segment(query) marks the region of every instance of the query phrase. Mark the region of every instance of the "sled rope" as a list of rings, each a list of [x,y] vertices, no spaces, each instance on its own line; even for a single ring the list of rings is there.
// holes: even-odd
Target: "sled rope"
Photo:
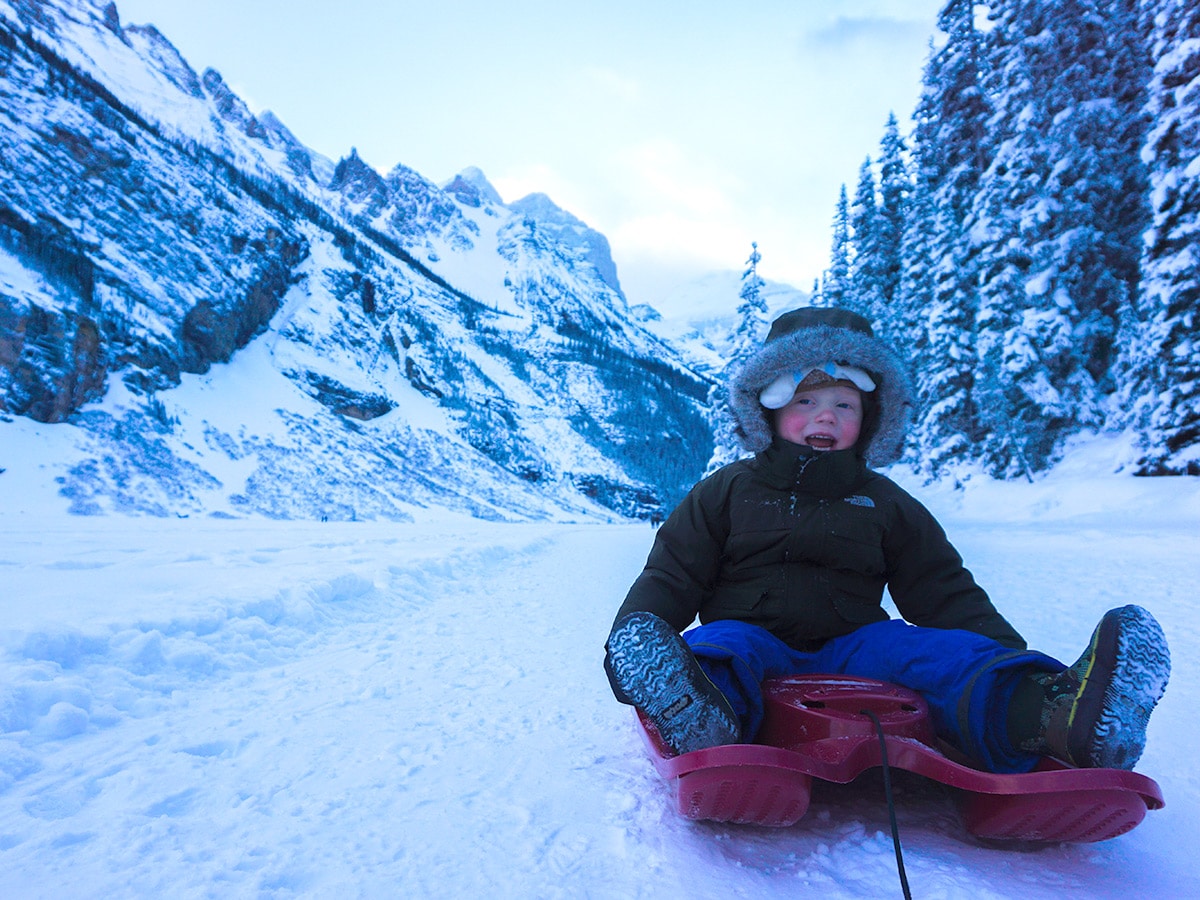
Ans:
[[[891,783],[886,741],[882,724],[877,715],[869,709],[864,709],[859,712],[870,718],[874,725],[879,738],[884,787],[890,820],[891,830],[900,881],[905,900],[912,900],[903,859]]]

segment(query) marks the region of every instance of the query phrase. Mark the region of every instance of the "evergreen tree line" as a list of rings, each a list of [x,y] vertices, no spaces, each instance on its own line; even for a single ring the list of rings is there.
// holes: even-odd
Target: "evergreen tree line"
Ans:
[[[876,159],[864,161],[852,198],[843,187],[834,215],[831,258],[818,288],[817,303],[849,307],[869,317],[912,363],[919,395],[909,459],[930,476],[949,474],[962,463],[980,464],[995,477],[1029,477],[1060,460],[1067,440],[1083,431],[1129,431],[1136,436],[1138,475],[1200,474],[1200,348],[1193,343],[1200,295],[1200,5],[1192,0],[992,0],[985,11],[970,0],[947,0],[939,15],[940,42],[929,53],[912,133],[902,136],[894,115],[888,120]]]

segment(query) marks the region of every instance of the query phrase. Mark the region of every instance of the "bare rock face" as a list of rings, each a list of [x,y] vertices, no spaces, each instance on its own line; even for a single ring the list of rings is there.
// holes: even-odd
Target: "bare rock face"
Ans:
[[[8,290],[0,292],[0,318],[5,326],[0,345],[0,409],[45,422],[64,421],[85,403],[103,395],[109,375],[120,369],[133,389],[152,390],[178,383],[180,371],[200,372],[229,359],[271,320],[307,251],[284,208],[248,176],[208,150],[169,135],[60,52],[38,30],[5,20],[0,21],[3,75],[0,99],[0,246],[15,273]],[[250,132],[253,118],[215,73],[204,80],[216,92],[215,113]],[[169,60],[167,83],[198,89],[179,73],[187,68],[154,31],[154,57]],[[87,22],[86,7],[72,9],[84,22],[52,18],[45,5],[28,21],[60,35]],[[94,10],[93,26],[123,41],[127,40],[112,9]]]
[[[356,150],[352,150],[351,155],[338,163],[330,187],[344,196],[348,202],[358,208],[364,214],[374,219],[387,204],[390,197],[390,192],[384,178],[359,157]]]
[[[278,231],[271,229],[261,244],[261,252],[264,257],[258,276],[246,289],[244,295],[232,297],[222,305],[203,299],[187,312],[180,327],[181,349],[180,367],[186,372],[203,373],[214,363],[228,362],[236,351],[245,347],[251,339],[264,329],[278,310],[283,296],[292,282],[292,268],[304,257],[301,244],[283,241]]]
[[[95,321],[72,313],[55,314],[32,305],[24,315],[13,316],[7,311],[0,311],[0,327],[4,331],[0,341],[0,364],[7,376],[1,409],[47,423],[63,422],[84,403],[103,394],[107,371],[100,331]]]

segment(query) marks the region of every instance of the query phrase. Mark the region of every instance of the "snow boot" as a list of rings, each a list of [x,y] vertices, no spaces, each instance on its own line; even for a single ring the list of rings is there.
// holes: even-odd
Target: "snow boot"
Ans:
[[[1020,744],[1022,750],[1052,756],[1078,767],[1132,769],[1143,752],[1149,715],[1165,690],[1170,672],[1169,652],[1161,626],[1149,612],[1139,606],[1131,605],[1108,611],[1097,626],[1084,653],[1071,667],[1057,674],[1043,672],[1030,677],[1042,687],[1044,697],[1037,736]]]
[[[664,741],[679,754],[739,741],[740,723],[725,696],[709,679],[680,635],[662,618],[647,612],[634,612],[620,619],[608,639],[608,668],[615,684],[630,702],[653,722]]]

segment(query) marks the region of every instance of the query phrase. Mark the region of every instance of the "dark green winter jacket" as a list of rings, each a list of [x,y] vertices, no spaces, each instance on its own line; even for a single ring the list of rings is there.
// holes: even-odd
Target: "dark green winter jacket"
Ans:
[[[1011,647],[1025,649],[1025,641],[997,611],[967,569],[935,519],[919,502],[889,479],[868,469],[856,450],[817,451],[777,439],[753,459],[730,464],[696,485],[659,530],[647,563],[630,590],[616,618],[637,610],[653,612],[681,631],[693,622],[735,619],[762,626],[798,650],[811,649],[824,640],[889,617],[880,604],[886,585],[903,618],[918,626],[971,630]]]

